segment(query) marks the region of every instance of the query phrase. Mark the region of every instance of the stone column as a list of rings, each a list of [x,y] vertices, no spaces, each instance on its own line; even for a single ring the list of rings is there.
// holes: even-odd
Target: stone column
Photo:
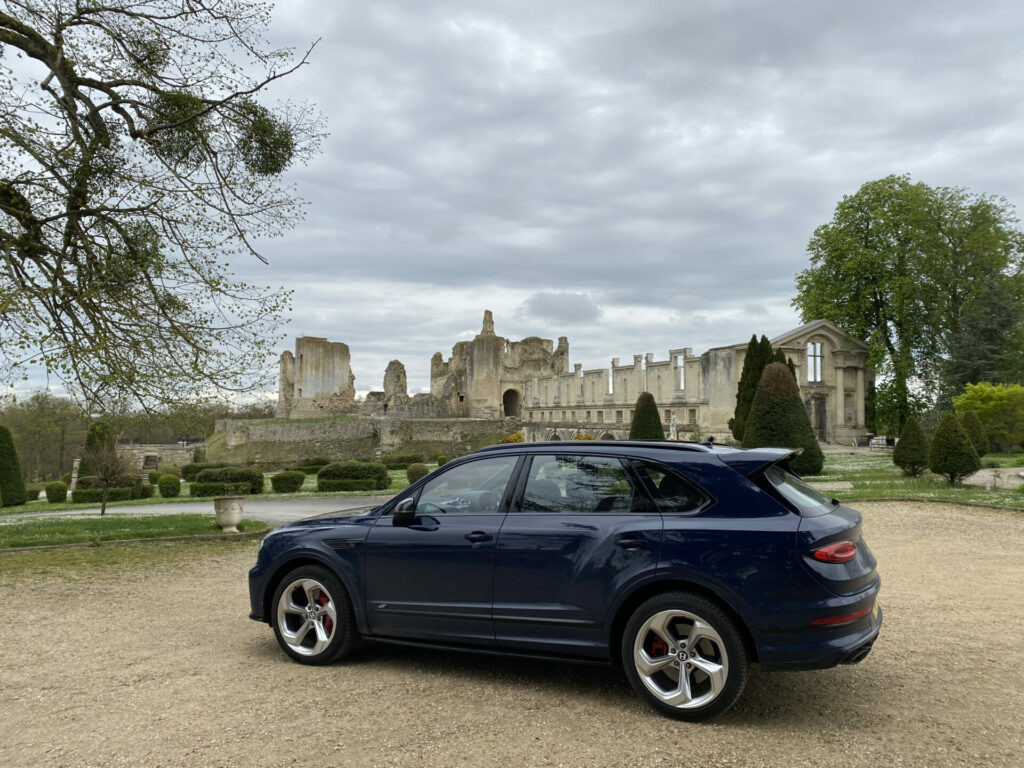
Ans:
[[[835,426],[845,426],[845,368],[840,366],[835,366],[835,387],[834,408],[835,412],[834,421]]]
[[[865,426],[865,372],[863,367],[858,367],[856,372],[857,376],[856,381],[856,424],[859,426]]]

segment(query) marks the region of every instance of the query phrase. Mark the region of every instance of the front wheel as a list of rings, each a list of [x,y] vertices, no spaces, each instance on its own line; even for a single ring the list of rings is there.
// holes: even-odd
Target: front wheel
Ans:
[[[274,598],[274,629],[276,637],[283,650],[292,658],[301,663],[315,665],[327,664],[351,652],[358,641],[358,634],[348,593],[335,575],[323,567],[310,565],[298,568],[286,574],[278,586]]]
[[[673,592],[656,596],[643,603],[630,618],[623,635],[621,652],[624,670],[634,690],[658,711],[673,718],[692,721],[705,720],[723,712],[733,705],[745,687],[749,663],[741,635],[733,620],[715,603],[701,596],[685,592]]]

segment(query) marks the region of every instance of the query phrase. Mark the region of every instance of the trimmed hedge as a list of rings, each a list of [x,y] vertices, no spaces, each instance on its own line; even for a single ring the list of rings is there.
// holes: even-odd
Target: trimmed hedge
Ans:
[[[326,464],[324,465],[304,465],[288,467],[281,471],[296,472],[300,472],[307,475],[316,475]]]
[[[157,485],[159,489],[161,497],[166,498],[179,497],[181,489],[181,481],[175,474],[165,474],[158,478]]]
[[[246,495],[251,487],[249,482],[236,483],[216,482],[203,482],[197,481],[190,484],[189,491],[191,497],[204,497],[227,496]]]
[[[155,486],[158,482],[161,476],[163,476],[161,472],[157,471],[152,471],[148,473],[148,477],[150,484]]]
[[[322,467],[332,463],[329,458],[321,456],[317,456],[315,457],[307,458],[300,462],[299,461],[299,466],[306,467],[317,466]]]
[[[61,476],[61,480],[66,486],[70,486],[72,475],[71,473],[66,473]]]
[[[421,458],[414,454],[393,453],[382,456],[381,461],[387,469],[405,469],[411,464],[421,462]]]
[[[185,464],[181,469],[181,478],[188,482],[192,482],[196,480],[198,474],[205,469],[220,468],[233,466],[227,463],[219,462],[221,463],[201,463]]]
[[[103,488],[89,488],[83,489],[79,488],[71,492],[71,499],[73,503],[102,503],[103,497]],[[121,501],[127,501],[133,498],[131,487],[113,487],[109,489],[108,502]]]
[[[350,490],[380,490],[388,488],[390,484],[388,469],[383,463],[364,463],[353,461],[338,463],[329,464],[318,472],[318,490],[325,491]],[[373,481],[369,487],[345,488],[332,486],[328,487],[324,485],[324,481],[332,481],[335,480],[358,480]]]
[[[275,474],[271,478],[271,484],[275,493],[293,493],[299,491],[303,486],[306,476],[302,471],[283,471]]]
[[[59,503],[66,502],[68,493],[67,486],[63,481],[56,481],[47,484],[45,487],[46,496],[49,503]]]
[[[34,483],[25,485],[26,502],[37,500],[43,491],[43,486],[39,484]]]
[[[449,457],[442,455],[438,455],[436,461],[439,468],[449,461]]]
[[[247,483],[249,488],[245,493],[252,494],[258,494],[263,492],[264,486],[264,479],[262,471],[255,467],[226,467],[204,469],[197,474],[194,482],[205,483],[227,483],[232,484]]]
[[[0,491],[3,497],[0,506],[15,506],[24,503],[26,499],[25,485],[13,439],[8,429],[0,424]]]
[[[413,463],[408,466],[406,470],[407,478],[410,484],[415,482],[428,474],[430,471],[426,465],[422,463]]]
[[[133,490],[132,499],[146,499],[151,498],[155,495],[156,487],[152,485],[145,485],[140,482],[133,486]]]
[[[95,475],[80,475],[77,480],[76,490],[87,490],[94,489],[99,487],[99,478]]]
[[[178,465],[167,463],[160,463],[158,466],[158,471],[160,476],[169,475],[173,475],[180,478],[181,474],[181,469]]]
[[[318,478],[317,490],[323,492],[358,491],[369,491],[377,489],[377,482],[373,479],[324,479]]]

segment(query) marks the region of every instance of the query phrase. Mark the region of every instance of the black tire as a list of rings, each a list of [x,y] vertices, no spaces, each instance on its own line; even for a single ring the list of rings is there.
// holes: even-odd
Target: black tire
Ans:
[[[749,665],[748,654],[739,630],[734,621],[718,604],[702,596],[686,592],[669,592],[652,597],[636,609],[625,627],[621,647],[621,658],[626,675],[634,690],[652,707],[666,716],[689,721],[703,721],[724,712],[736,702],[746,685]],[[696,639],[696,649],[687,641]]]
[[[328,664],[352,652],[358,644],[359,636],[349,595],[339,579],[325,567],[307,564],[293,570],[282,578],[275,592],[271,607],[273,628],[279,644],[286,654],[299,663],[314,665]],[[285,609],[284,604],[307,611],[306,615]],[[287,592],[289,597],[282,605]]]

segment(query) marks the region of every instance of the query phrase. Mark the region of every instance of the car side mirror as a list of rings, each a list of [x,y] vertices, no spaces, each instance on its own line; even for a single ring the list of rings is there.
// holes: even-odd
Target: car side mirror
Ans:
[[[399,502],[392,513],[393,525],[406,527],[412,525],[415,519],[415,498],[409,497]]]

